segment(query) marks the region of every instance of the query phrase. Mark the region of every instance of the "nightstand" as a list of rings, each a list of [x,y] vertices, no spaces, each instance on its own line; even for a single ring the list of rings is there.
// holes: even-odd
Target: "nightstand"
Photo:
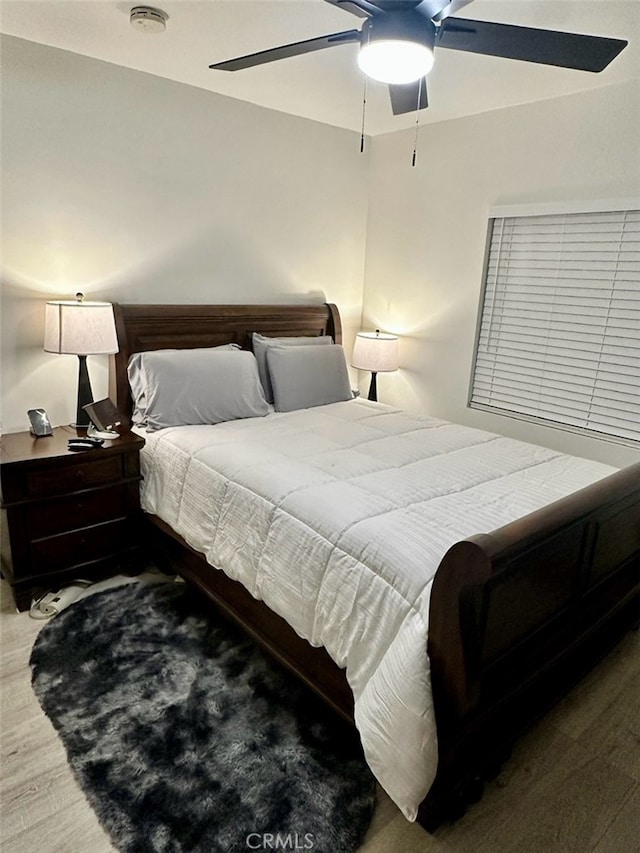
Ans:
[[[67,440],[86,432],[67,426],[55,428],[51,436],[36,438],[27,432],[2,435],[0,442],[0,475],[2,506],[1,558],[3,574],[12,585],[17,609],[24,610],[29,608],[33,594],[51,589],[77,578],[96,578],[101,568],[131,555],[138,545],[142,516],[139,500],[140,465],[138,456],[145,440],[133,433],[126,433],[94,450],[73,453],[67,449]]]

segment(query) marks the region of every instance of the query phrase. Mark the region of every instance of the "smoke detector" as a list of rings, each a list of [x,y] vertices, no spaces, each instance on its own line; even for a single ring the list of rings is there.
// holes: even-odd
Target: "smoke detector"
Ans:
[[[139,6],[131,9],[130,16],[130,23],[133,28],[142,32],[151,34],[163,32],[166,27],[166,22],[169,16],[164,12],[156,8],[145,6]]]

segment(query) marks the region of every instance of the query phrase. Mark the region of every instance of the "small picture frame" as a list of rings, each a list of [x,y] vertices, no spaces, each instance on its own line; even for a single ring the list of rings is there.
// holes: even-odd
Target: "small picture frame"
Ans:
[[[109,398],[93,402],[82,407],[87,413],[93,425],[100,431],[115,431],[128,428],[128,420]]]

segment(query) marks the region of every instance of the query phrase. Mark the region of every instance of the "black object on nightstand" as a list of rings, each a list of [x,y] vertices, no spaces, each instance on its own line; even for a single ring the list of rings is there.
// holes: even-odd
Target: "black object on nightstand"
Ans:
[[[27,432],[2,435],[0,442],[0,479],[2,491],[2,529],[1,550],[3,574],[12,585],[17,609],[29,609],[33,594],[78,578],[97,578],[100,568],[132,556],[139,545],[142,516],[139,499],[140,466],[139,454],[145,440],[133,433],[127,432],[95,449],[76,454],[68,449],[68,441],[85,433],[70,427],[56,427],[50,437],[39,439]]]

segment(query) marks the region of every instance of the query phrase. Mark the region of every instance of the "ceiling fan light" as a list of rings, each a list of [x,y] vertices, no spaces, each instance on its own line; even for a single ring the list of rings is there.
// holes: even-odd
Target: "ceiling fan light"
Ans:
[[[358,62],[360,69],[368,76],[383,83],[400,84],[413,82],[423,77],[431,70],[434,60],[433,51],[427,45],[412,41],[396,39],[384,39],[369,42],[362,47],[358,56]]]

